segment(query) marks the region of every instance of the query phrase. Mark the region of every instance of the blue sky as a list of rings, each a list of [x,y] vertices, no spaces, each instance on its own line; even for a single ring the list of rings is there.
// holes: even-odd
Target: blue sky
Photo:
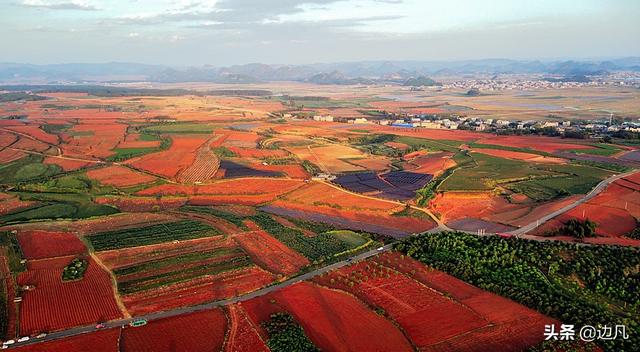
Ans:
[[[0,54],[0,62],[58,63],[123,61],[177,65],[226,65],[253,62],[276,63],[302,63],[370,60],[448,60],[494,58],[596,58],[640,55],[640,1],[636,0],[397,0],[173,0],[0,0],[0,25],[3,30],[3,50]]]

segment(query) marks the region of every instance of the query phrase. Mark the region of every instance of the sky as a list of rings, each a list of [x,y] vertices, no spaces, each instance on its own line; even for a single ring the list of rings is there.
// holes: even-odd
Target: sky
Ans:
[[[602,58],[640,56],[640,0],[279,0],[0,0],[0,38],[2,42],[0,61],[27,63],[132,62],[178,66],[207,65],[218,66],[251,63],[294,64],[372,60],[460,60],[494,58],[535,59]]]

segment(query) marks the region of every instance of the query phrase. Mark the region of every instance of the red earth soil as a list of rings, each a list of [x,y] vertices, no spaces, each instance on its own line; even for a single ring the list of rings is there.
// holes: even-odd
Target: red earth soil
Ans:
[[[20,274],[17,279],[18,286],[35,286],[33,290],[23,292],[23,298],[20,311],[20,335],[27,335],[47,331],[54,331],[123,317],[115,300],[110,275],[89,257],[89,264],[82,280],[62,282],[62,270],[75,256],[71,256],[66,258],[32,261],[28,263],[28,270]]]
[[[71,171],[79,169],[93,164],[88,162],[63,158],[55,157],[46,157],[42,163],[47,164],[58,165],[65,171]]]
[[[75,255],[86,253],[86,248],[83,242],[72,233],[64,232],[53,232],[45,231],[32,230],[28,231],[22,231],[18,232],[17,239],[24,254],[27,259],[39,259],[64,256]]]
[[[277,198],[279,194],[275,193],[264,193],[266,194],[252,195],[211,195],[193,196],[189,197],[188,204],[191,205],[210,205],[231,204],[248,206],[257,205],[269,202]]]
[[[170,178],[174,178],[178,175],[180,171],[187,169],[194,161],[198,150],[210,137],[208,134],[203,136],[172,136],[172,142],[171,146],[168,150],[160,152],[148,154],[138,158],[132,159],[129,164],[137,168],[149,171],[155,174]]]
[[[451,338],[488,325],[490,323],[476,312],[430,288],[394,270],[388,270],[385,266],[375,267],[372,262],[363,262],[333,272],[328,275],[315,279],[321,284],[346,291],[355,295],[373,307],[381,307],[395,321],[399,324],[416,346],[421,349]]]
[[[221,309],[209,310],[152,321],[141,327],[123,329],[120,342],[123,352],[153,352],[166,351],[176,352],[180,351],[189,352],[205,352],[220,351],[223,347],[227,325],[226,317]]]
[[[309,179],[310,176],[301,165],[294,164],[292,165],[264,165],[261,163],[257,163],[255,164],[251,164],[251,168],[259,170],[267,171],[278,172],[282,173],[289,177],[297,179]]]
[[[65,140],[65,144],[61,145],[63,155],[81,158],[107,158],[115,153],[111,150],[116,148],[119,142],[123,139],[128,125],[110,121],[98,121],[95,123],[89,123],[90,121],[83,121],[82,123],[74,126],[71,131],[76,134],[70,138]]]
[[[33,205],[37,204],[37,202],[31,201],[24,201],[20,200],[19,196],[16,196],[4,193],[0,193],[0,215],[6,214],[26,208]]]
[[[208,277],[204,277],[184,283],[171,285],[130,295],[122,298],[130,313],[139,315],[157,311],[161,311],[213,301],[236,296],[264,287],[274,280],[273,275],[257,267],[253,266]]]
[[[325,351],[409,351],[413,350],[410,344],[400,331],[388,320],[374,312],[356,298],[343,292],[318,286],[308,282],[301,282],[277,291],[241,303],[256,326],[269,319],[271,314],[279,312],[288,312],[293,316],[316,346]],[[266,333],[263,328],[259,328],[260,333],[266,338]]]
[[[24,137],[19,137],[19,140],[15,143],[11,145],[11,149],[12,148],[37,152],[45,152],[50,149],[50,145],[40,141],[31,139]]]
[[[22,158],[28,155],[24,152],[16,150],[8,149],[2,149],[4,150],[0,150],[0,164],[7,164]]]
[[[229,330],[224,349],[225,352],[268,352],[269,350],[264,341],[240,304],[233,304],[226,307],[229,323]]]
[[[121,148],[154,148],[160,146],[161,141],[157,140],[153,140],[149,141],[139,140],[140,134],[135,133],[127,134],[123,142],[122,142],[116,147]]]
[[[410,258],[395,252],[389,252],[377,256],[371,261],[388,268],[399,271],[406,275],[439,292],[446,293],[447,296],[474,311],[488,321],[490,325],[430,346],[423,350],[432,351],[519,351],[524,350],[542,341],[544,337],[543,333],[545,324],[559,324],[555,320],[500,296],[482,290],[454,277],[426,266]]]
[[[298,253],[263,231],[251,231],[233,237],[239,244],[250,256],[252,261],[271,272],[278,274],[289,275],[298,272],[301,268],[310,264],[307,258]]]
[[[178,208],[186,203],[188,199],[186,198],[174,198],[176,197],[158,199],[149,197],[148,198],[134,197],[124,197],[110,196],[108,197],[97,197],[94,201],[99,204],[111,205],[122,211],[129,212],[147,212],[161,210],[169,210]]]
[[[5,131],[0,131],[0,148],[4,148],[10,145],[18,140],[18,138],[15,134],[4,132]],[[0,120],[1,123],[3,120]]]
[[[397,230],[404,233],[414,233],[423,232],[435,227],[435,223],[429,219],[407,216],[397,216],[391,215],[395,210],[386,212],[380,211],[352,210],[341,209],[318,204],[313,204],[309,205],[280,200],[276,200],[269,205],[271,206],[309,214],[319,214],[322,216],[333,218],[338,222],[342,219],[355,222]],[[281,214],[275,211],[274,214],[296,217],[294,214]],[[362,229],[362,230],[375,232],[377,231]],[[317,221],[309,217],[307,220],[312,220]],[[399,211],[403,209],[395,209]],[[382,233],[388,233],[383,231]],[[393,235],[393,233],[388,234]]]
[[[24,134],[28,135],[43,142],[51,144],[58,144],[58,136],[50,134],[39,128],[39,126],[33,125],[29,125],[25,126],[16,126],[8,127],[8,129]]]
[[[177,221],[179,218],[171,214],[170,213],[119,213],[108,216],[86,219],[81,219],[72,221],[53,222],[49,224],[58,228],[63,228],[72,232],[76,232],[81,235],[89,235],[94,233],[126,228],[130,228],[146,226],[159,223]]]
[[[313,182],[306,186],[288,194],[284,198],[290,202],[317,206],[324,205],[339,209],[363,210],[390,212],[400,206],[396,203],[379,200],[374,198],[366,197],[346,192],[338,188],[323,183]]]
[[[423,153],[414,153],[408,154],[403,157],[404,160],[408,160],[405,169],[409,171],[434,175],[434,177],[442,173],[447,169],[456,165],[455,161],[451,159],[453,153],[444,152],[421,154]]]
[[[270,178],[251,178],[249,179],[237,179],[226,181],[221,181],[210,184],[202,185],[184,185],[166,184],[145,189],[135,194],[143,196],[168,195],[254,195],[270,193],[275,193],[279,194],[288,192],[305,184],[299,180],[276,179]]]
[[[163,243],[138,247],[134,247],[105,251],[100,252],[96,254],[102,263],[106,265],[111,270],[142,263],[147,261],[156,260],[189,253],[211,250],[222,248],[231,248],[237,245],[231,238],[218,237],[212,237],[200,238],[192,240],[180,241],[177,243]]]
[[[141,173],[122,166],[113,165],[107,167],[91,170],[87,172],[87,176],[96,180],[103,184],[118,187],[129,187],[153,182],[157,180],[156,177]]]
[[[82,334],[46,342],[42,343],[38,343],[12,349],[19,352],[84,352],[88,351],[95,352],[120,352],[119,346],[120,329],[108,329],[101,331]]]
[[[564,159],[551,157],[542,156],[537,154],[504,150],[497,149],[477,148],[472,151],[484,154],[497,157],[510,159],[530,161],[532,162],[553,163],[564,163],[568,162]]]
[[[244,158],[280,158],[285,157],[289,154],[286,151],[282,150],[259,149],[255,148],[243,148],[232,146],[228,146],[227,148],[234,153],[239,157]]]
[[[579,140],[563,139],[551,137],[537,136],[488,136],[482,133],[480,139],[476,141],[477,143],[498,145],[510,147],[523,148],[529,148],[539,151],[551,153],[559,151],[578,149],[594,149],[594,147],[581,144]]]

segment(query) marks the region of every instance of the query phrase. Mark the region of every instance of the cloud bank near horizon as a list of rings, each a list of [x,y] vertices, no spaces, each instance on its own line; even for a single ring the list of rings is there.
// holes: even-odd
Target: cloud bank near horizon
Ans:
[[[633,0],[539,0],[534,2],[518,0],[450,0],[446,1],[424,0],[224,0],[211,1],[192,0],[10,0],[0,4],[0,20],[5,32],[5,45],[0,61],[43,63],[122,61],[176,65],[224,65],[254,62],[297,64],[302,63],[371,60],[452,60],[496,57],[519,58],[606,57],[640,55],[640,25],[637,20],[640,15],[640,2]]]

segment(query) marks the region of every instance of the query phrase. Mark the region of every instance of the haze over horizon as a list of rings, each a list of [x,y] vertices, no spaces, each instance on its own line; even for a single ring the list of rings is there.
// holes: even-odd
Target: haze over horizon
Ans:
[[[529,59],[602,58],[640,56],[639,25],[640,2],[629,0],[609,1],[589,0],[539,1],[535,2],[495,0],[491,7],[471,0],[431,1],[407,0],[289,0],[276,2],[255,0],[182,1],[30,0],[9,0],[0,3],[0,23],[7,33],[0,61],[41,64],[90,62],[129,62],[183,66],[208,64],[218,66],[258,62],[272,64],[298,64],[379,60],[413,60],[428,61],[494,58]]]

